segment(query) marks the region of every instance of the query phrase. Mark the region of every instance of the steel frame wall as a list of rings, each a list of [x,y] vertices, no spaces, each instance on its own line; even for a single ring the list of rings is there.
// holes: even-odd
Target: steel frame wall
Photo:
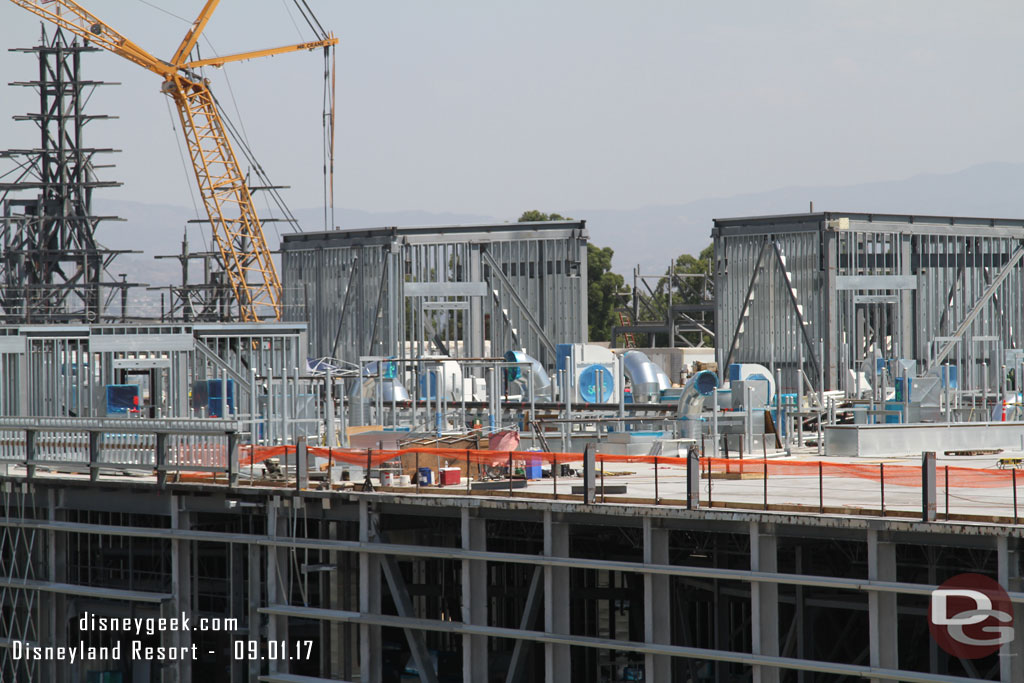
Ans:
[[[50,417],[101,417],[105,415],[104,385],[114,383],[117,366],[156,359],[166,363],[166,385],[161,388],[166,393],[167,417],[191,415],[189,397],[193,380],[228,377],[237,382],[236,411],[249,412],[252,392],[264,393],[254,385],[254,377],[296,380],[300,369],[305,373],[307,340],[304,325],[294,323],[224,324],[169,325],[20,326],[0,329],[0,415]]]
[[[395,356],[450,355],[462,358],[504,354],[508,349],[523,349],[546,365],[553,365],[555,343],[587,341],[587,234],[584,222],[560,221],[543,223],[340,231],[286,235],[282,244],[284,281],[284,319],[308,321],[313,354],[356,364],[361,356]]]
[[[782,371],[784,389],[793,390],[798,386],[796,367],[802,367],[811,385],[817,387],[817,360],[823,346],[826,389],[851,389],[848,370],[862,370],[877,349],[882,358],[911,358],[917,360],[919,373],[946,362],[961,368],[961,387],[971,391],[999,387],[1005,349],[1020,348],[1024,311],[1024,221],[1018,220],[825,212],[821,213],[716,220],[713,232],[716,262],[716,318],[719,334],[719,362],[759,362]]]
[[[387,643],[401,643],[428,682],[434,679],[426,648],[461,652],[461,662],[448,662],[467,681],[493,680],[496,663],[504,680],[596,681],[602,662],[641,661],[650,681],[693,680],[698,669],[715,681],[841,680],[851,678],[948,683],[971,679],[1019,681],[1024,673],[1024,640],[1018,639],[997,657],[971,664],[928,653],[927,602],[933,588],[958,570],[988,572],[1009,588],[1019,624],[1022,616],[1020,528],[856,518],[684,510],[664,507],[430,497],[171,485],[160,495],[148,484],[82,483],[0,478],[1,619],[12,637],[59,645],[82,636],[93,645],[100,636],[72,631],[83,609],[101,615],[167,616],[185,613],[238,617],[240,629],[229,634],[157,633],[151,644],[216,650],[216,669],[230,668],[226,681],[346,680],[381,681]],[[230,661],[231,640],[249,638],[263,642],[316,638],[314,661]],[[8,641],[0,643],[0,680],[72,680],[72,668],[50,662],[15,662]],[[164,667],[161,681],[191,681],[201,664],[189,661]],[[840,562],[829,570],[820,543],[835,543]],[[136,569],[112,560],[136,557]]]

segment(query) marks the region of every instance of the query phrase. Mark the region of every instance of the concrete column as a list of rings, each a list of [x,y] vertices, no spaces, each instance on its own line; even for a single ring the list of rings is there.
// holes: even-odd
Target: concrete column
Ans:
[[[173,539],[171,543],[171,587],[172,599],[162,605],[162,616],[169,618],[180,617],[183,612],[187,615],[192,615],[192,542],[187,540]],[[191,659],[185,658],[179,662],[163,668],[163,683],[187,683],[192,681]],[[170,498],[172,528],[178,530],[188,530],[191,525],[191,513],[181,509],[182,502],[176,495]],[[161,645],[172,647],[191,647],[191,634],[184,630],[173,631],[169,630],[161,633]]]
[[[897,594],[889,592],[873,591],[868,592],[869,608],[869,636],[870,666],[894,669],[899,669],[897,629]],[[884,532],[873,529],[868,529],[868,578],[872,581],[896,581],[896,561],[895,544],[889,541]],[[890,679],[871,679],[876,682]]]
[[[267,601],[269,605],[286,605],[290,602],[288,593],[289,549],[272,546],[267,548]],[[267,529],[272,539],[288,537],[288,518],[292,506],[300,499],[296,498],[289,500],[276,496],[271,499],[268,510]],[[288,638],[287,617],[279,615],[270,615],[268,619],[267,632],[267,640],[281,641]],[[269,660],[269,673],[288,672],[288,663],[279,660]]]
[[[570,634],[570,572],[568,568],[544,566],[544,610],[545,632],[551,634]],[[571,670],[570,649],[568,645],[545,643],[545,683],[563,683],[571,680]],[[556,520],[551,511],[544,511],[544,555],[550,557],[567,557],[569,553],[569,525]]]
[[[462,621],[467,624],[486,626],[488,622],[488,594],[487,561],[471,560],[462,560]],[[487,680],[488,674],[487,636],[481,635],[464,634],[462,638],[463,644],[463,680],[469,683]],[[469,509],[463,508],[461,512],[461,524],[462,546],[463,550],[486,551],[486,521],[471,515]]]
[[[1000,665],[1000,681],[1008,682],[1024,680],[1024,640],[1021,636],[1021,629],[1024,629],[1024,605],[1014,602],[1014,626],[1016,633],[1014,640],[1002,646],[999,653]],[[1024,589],[1024,579],[1021,575],[1020,568],[1021,559],[1018,539],[1010,539],[1005,536],[1000,536],[996,539],[997,549],[997,581],[1009,592],[1018,592]]]
[[[381,574],[379,557],[366,553],[359,553],[359,610],[361,614],[379,615],[381,611]],[[381,628],[375,625],[359,624],[359,644],[360,682],[379,683],[382,677]],[[379,525],[378,515],[364,499],[359,504],[359,540],[363,543],[370,542],[371,526]]]
[[[644,574],[644,635],[646,643],[671,644],[670,577],[666,575]],[[669,564],[669,534],[667,530],[655,527],[649,517],[644,517],[643,522],[643,556],[644,564]],[[651,681],[671,681],[671,657],[666,655],[645,654],[645,679]]]
[[[261,570],[261,546],[254,544],[247,545],[248,562],[248,631],[245,637],[249,640],[264,642],[264,635],[260,627],[261,621],[259,611],[262,601],[261,589],[263,576]],[[248,660],[248,680],[258,680],[260,673],[260,662],[256,660]]]
[[[778,619],[778,584],[754,581],[751,583],[752,635],[752,654],[779,656]],[[751,521],[749,530],[750,538],[750,556],[751,570],[757,572],[777,572],[777,540],[773,527]],[[780,683],[779,670],[775,667],[757,665],[753,667],[753,683]]]

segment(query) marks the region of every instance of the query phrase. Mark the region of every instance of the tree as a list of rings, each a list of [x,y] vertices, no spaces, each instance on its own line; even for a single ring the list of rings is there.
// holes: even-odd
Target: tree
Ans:
[[[537,210],[529,210],[522,213],[517,222],[539,222],[550,221],[571,220],[571,218],[566,218],[556,213],[547,214]]]
[[[628,295],[629,291],[622,276],[611,272],[613,250],[609,247],[601,248],[588,243],[588,335],[590,341],[606,341],[610,340],[611,328],[617,323],[616,310],[623,295]]]
[[[611,272],[611,264],[614,251],[610,247],[600,248],[588,242],[588,267],[587,271],[588,283],[588,337],[590,341],[606,341],[610,339],[611,327],[617,323],[616,310],[624,295],[629,295],[629,290],[622,276]],[[530,222],[572,220],[557,213],[546,214],[538,210],[524,211],[518,222]]]

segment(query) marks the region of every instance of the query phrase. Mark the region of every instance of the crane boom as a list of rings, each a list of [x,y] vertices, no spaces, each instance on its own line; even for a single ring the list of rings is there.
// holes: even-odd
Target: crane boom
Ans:
[[[318,41],[192,62],[185,61],[220,0],[208,0],[170,62],[158,59],[128,39],[73,0],[10,0],[15,4],[78,36],[140,65],[164,78],[162,88],[175,102],[203,203],[211,223],[213,235],[243,320],[281,319],[281,283],[247,185],[214,98],[206,80],[194,72],[195,68],[293,51],[333,46],[338,42],[332,35]]]

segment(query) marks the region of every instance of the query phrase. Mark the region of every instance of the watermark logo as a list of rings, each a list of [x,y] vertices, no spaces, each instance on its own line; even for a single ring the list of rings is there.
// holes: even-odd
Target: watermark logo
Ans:
[[[929,628],[932,636],[940,647],[952,656],[967,659],[979,659],[997,652],[1002,644],[1011,642],[1014,636],[1013,619],[1013,606],[1007,593],[994,579],[978,574],[968,573],[957,575],[946,581],[931,593],[929,609]]]

